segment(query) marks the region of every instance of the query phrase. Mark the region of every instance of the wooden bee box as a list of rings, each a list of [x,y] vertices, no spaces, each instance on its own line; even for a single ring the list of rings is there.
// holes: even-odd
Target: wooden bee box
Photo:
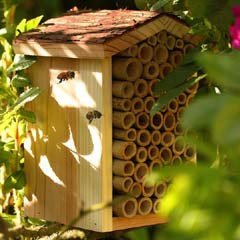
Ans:
[[[162,63],[161,56],[155,56],[153,60],[143,60],[149,53],[136,54],[131,52],[143,48],[142,44],[147,44],[155,53],[156,45],[161,39],[160,33],[167,34],[171,46],[171,37],[178,41],[181,46],[178,51],[182,53],[193,46],[190,42],[194,40],[187,35],[188,28],[182,21],[171,15],[154,12],[122,10],[103,10],[99,11],[71,12],[61,17],[48,20],[36,30],[19,36],[14,45],[15,53],[37,56],[37,63],[30,69],[29,74],[34,86],[39,86],[42,90],[42,94],[29,106],[37,115],[37,124],[30,126],[29,133],[25,146],[27,184],[25,203],[25,212],[27,216],[35,217],[66,224],[76,217],[81,209],[86,209],[94,204],[111,202],[113,198],[113,184],[117,189],[124,176],[116,177],[121,169],[124,160],[133,161],[135,167],[142,161],[136,161],[136,151],[141,145],[136,139],[136,134],[148,127],[137,126],[135,121],[126,128],[121,125],[122,116],[126,110],[122,109],[124,99],[136,102],[135,109],[129,110],[126,104],[127,112],[134,115],[135,120],[140,112],[146,112],[150,120],[146,94],[137,98],[136,94],[126,97],[117,92],[123,87],[116,82],[129,82],[133,85],[136,79],[130,77],[141,72],[138,78],[144,78],[148,88],[154,84],[151,76],[155,70],[159,73],[153,78],[159,78],[160,74],[164,75],[170,70],[166,67],[163,71],[162,64],[167,61],[172,61],[170,56],[178,46],[174,44],[168,51],[169,55]],[[114,209],[110,207],[89,214],[80,219],[76,226],[86,229],[104,232],[163,223],[167,221],[152,212],[144,216],[138,214],[134,205],[135,216],[122,217],[122,207]],[[128,153],[125,147],[121,148],[124,141],[123,131],[117,132],[116,128],[123,128],[127,130],[132,127],[134,142],[135,153],[128,159],[124,159],[121,154]],[[120,63],[124,57],[125,61],[140,58],[140,65],[132,65],[138,68],[124,70],[125,63]],[[157,136],[160,128],[151,127],[148,121],[151,137],[154,130]],[[160,165],[164,162],[171,162],[173,157],[164,160],[167,150],[163,155]],[[120,169],[115,164],[113,170],[113,159],[119,158]],[[151,148],[162,150],[158,142]],[[148,99],[151,105],[152,94],[149,89]],[[146,66],[149,61],[158,63],[153,66]],[[144,102],[145,110],[136,109]],[[154,149],[152,158],[145,162],[154,161]],[[149,150],[151,144],[143,145]],[[178,64],[178,57],[174,58]],[[165,53],[160,51],[160,55]]]

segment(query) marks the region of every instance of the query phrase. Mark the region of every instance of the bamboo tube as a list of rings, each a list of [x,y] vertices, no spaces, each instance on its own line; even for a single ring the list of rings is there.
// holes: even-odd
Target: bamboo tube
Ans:
[[[168,103],[167,107],[168,111],[175,113],[177,112],[179,104],[178,103],[176,99],[175,98],[173,99]]]
[[[143,73],[142,75],[144,79],[148,79],[149,80],[157,78],[159,74],[159,66],[156,62],[152,61],[149,62],[145,64],[143,69]]]
[[[115,216],[122,217],[130,218],[135,216],[137,214],[138,206],[137,200],[134,198],[129,198],[127,199],[122,199],[121,201],[117,201],[114,205],[113,203],[113,212]]]
[[[154,191],[154,195],[155,197],[160,198],[164,197],[167,191],[167,184],[164,182],[159,183],[155,184]]]
[[[152,46],[156,46],[157,42],[157,36],[153,35],[154,36],[150,36],[147,40],[147,43]]]
[[[142,74],[143,68],[142,64],[137,58],[133,58],[115,57],[113,60],[112,68],[113,76],[114,77],[118,79],[130,81],[133,81],[139,78]]]
[[[134,182],[131,186],[129,191],[129,195],[135,198],[137,198],[141,196],[142,192],[142,187],[140,183]]]
[[[136,117],[136,122],[134,126],[139,129],[146,129],[149,125],[150,120],[149,115],[145,112],[141,112],[137,114]]]
[[[194,94],[192,95],[193,94],[187,96],[186,104],[186,107],[189,106],[189,105],[192,101],[194,97]]]
[[[165,164],[167,164],[171,162],[172,156],[172,152],[170,148],[166,147],[162,147],[159,152],[159,157],[161,161]]]
[[[194,47],[194,45],[192,44],[186,44],[183,49],[183,51],[184,55],[185,55],[191,51]]]
[[[136,57],[138,52],[138,47],[137,45],[133,45],[131,46],[127,49],[122,52],[121,51],[118,55],[120,56],[129,57]]]
[[[133,179],[130,177],[113,176],[113,187],[116,191],[124,193],[128,193],[130,188],[133,183]]]
[[[158,83],[158,79],[154,79],[154,80],[149,81],[148,88],[148,93],[153,97],[157,96],[156,95],[154,92],[155,89],[154,89],[157,83]]]
[[[182,116],[185,110],[185,107],[183,106],[179,108],[176,114],[176,117],[178,121]]]
[[[113,109],[123,111],[130,111],[132,103],[131,102],[129,99],[115,98],[112,99]]]
[[[197,93],[198,87],[199,87],[199,83],[196,83],[190,87],[186,90],[186,92],[192,95]]]
[[[135,115],[133,113],[129,112],[125,112],[113,111],[113,127],[121,128],[122,129],[126,129],[124,130],[131,128],[131,127],[135,122]]]
[[[135,141],[136,139],[137,133],[135,129],[133,128],[127,129],[129,130],[124,130],[116,128],[114,128],[113,131],[113,138],[115,139],[127,141]]]
[[[147,215],[151,212],[153,204],[150,198],[144,197],[142,198],[137,199],[138,205],[138,213],[143,216]]]
[[[114,97],[125,98],[132,98],[134,94],[134,88],[132,83],[131,82],[123,81],[113,81],[112,84],[112,93]]]
[[[172,159],[171,164],[177,166],[182,164],[182,160],[180,156],[175,155]]]
[[[165,131],[167,132],[162,133],[162,138],[161,145],[166,147],[170,147],[175,141],[175,137],[173,133],[171,132]]]
[[[174,51],[170,53],[169,56],[169,61],[172,65],[173,67],[177,67],[181,63],[183,59],[183,55],[181,51]]]
[[[169,55],[168,50],[164,45],[160,44],[158,44],[154,49],[153,56],[153,60],[157,63],[159,64],[166,63],[168,59]]]
[[[183,155],[186,160],[191,161],[196,161],[196,152],[194,148],[194,147],[187,145],[184,151]]]
[[[133,177],[135,181],[141,183],[143,182],[145,178],[148,173],[149,170],[147,164],[145,163],[137,163],[134,170],[134,174]]]
[[[150,144],[151,140],[151,135],[149,131],[145,129],[140,129],[142,130],[138,130],[137,133],[137,137],[136,141],[139,146],[143,146],[144,147]]]
[[[134,114],[144,111],[144,102],[141,98],[137,97],[136,97],[132,99],[132,107],[131,112],[135,113]]]
[[[132,142],[129,142],[117,140],[113,140],[112,152],[113,156],[113,157],[124,160],[128,160],[135,156],[137,151],[136,144]]]
[[[149,171],[151,172],[162,167],[163,166],[161,161],[157,159],[156,159],[152,161],[148,161],[150,162],[149,165]]]
[[[137,151],[135,158],[133,160],[140,163],[143,162],[145,162],[147,159],[148,153],[146,148],[144,147],[139,147],[138,146]]]
[[[146,63],[151,61],[153,57],[153,48],[146,43],[141,43],[143,44],[140,44],[138,49],[138,53],[137,55],[140,61],[144,64],[146,64]]]
[[[145,180],[142,184],[142,195],[145,197],[151,197],[154,193],[154,186],[150,184],[146,181]]]
[[[170,35],[168,35],[166,43],[166,45],[169,50],[173,50],[175,46],[176,40],[176,38],[174,36]]]
[[[173,113],[168,111],[169,112],[166,112],[163,118],[163,127],[166,131],[170,131],[173,130],[176,124],[176,122],[175,117]]]
[[[144,101],[144,108],[145,112],[150,113],[151,110],[153,105],[154,105],[155,101],[155,99],[153,97],[149,96],[145,98]]]
[[[160,65],[159,66],[159,77],[162,79],[164,79],[167,75],[173,71],[173,66],[169,63],[165,62],[167,63],[164,63]]]
[[[151,143],[154,145],[159,145],[161,142],[162,136],[160,131],[156,130],[155,130],[151,132]]]
[[[181,105],[185,105],[187,99],[187,95],[185,93],[181,93],[177,98],[177,100],[180,106]]]
[[[167,34],[166,30],[163,30],[157,34],[157,39],[160,44],[165,44],[167,41]]]
[[[183,135],[184,134],[184,130],[179,122],[178,121],[174,127],[174,134],[178,136],[179,135]]]
[[[146,81],[143,79],[139,79],[135,81],[134,84],[134,94],[139,97],[144,98],[146,95],[147,97],[148,91],[148,86],[147,81]]]
[[[180,155],[184,152],[185,148],[185,141],[183,136],[180,136],[176,137],[175,141],[172,146],[172,149],[173,153],[179,156]]]
[[[150,117],[150,127],[156,130],[158,130],[162,127],[163,123],[163,116],[161,112],[158,112],[156,113]]]
[[[175,45],[176,48],[179,49],[183,49],[184,45],[184,41],[181,39],[177,39]]]
[[[159,156],[159,151],[158,147],[157,147],[154,145],[150,145],[148,148],[148,158],[151,160],[157,159]]]
[[[160,112],[165,113],[167,110],[167,105],[165,105],[161,107]]]
[[[161,203],[161,199],[155,198],[152,199],[153,205],[152,212],[156,214],[159,213],[160,203]]]
[[[112,170],[115,175],[119,176],[128,177],[133,175],[134,171],[134,163],[131,161],[127,161],[115,159],[114,158],[113,163]]]

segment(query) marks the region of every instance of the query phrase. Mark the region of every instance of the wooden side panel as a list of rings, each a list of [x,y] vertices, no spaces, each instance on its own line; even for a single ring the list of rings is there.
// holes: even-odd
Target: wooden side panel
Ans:
[[[40,132],[41,138],[31,138],[26,148],[26,169],[29,181],[29,195],[25,202],[28,215],[42,218],[67,224],[78,215],[81,208],[87,208],[94,204],[100,203],[112,200],[111,164],[112,160],[111,143],[112,139],[111,128],[111,92],[107,89],[111,88],[111,59],[101,60],[84,60],[60,58],[40,58],[31,72],[33,84],[44,88],[41,96],[33,105],[38,117],[38,122],[31,130],[32,136],[36,130]],[[101,211],[89,214],[78,222],[78,227],[99,231],[112,231],[112,218],[111,209],[106,209]],[[75,71],[75,78],[58,84],[57,76],[60,72],[69,70]],[[94,119],[91,124],[86,118],[87,111],[99,110],[104,115],[99,119]],[[34,199],[28,198],[34,193]]]

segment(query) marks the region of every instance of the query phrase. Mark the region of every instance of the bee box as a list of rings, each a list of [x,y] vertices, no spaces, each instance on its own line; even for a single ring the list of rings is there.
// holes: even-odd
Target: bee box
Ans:
[[[25,148],[27,184],[25,202],[25,215],[67,224],[78,215],[81,209],[87,209],[94,204],[111,202],[115,196],[131,193],[131,199],[122,201],[113,206],[84,215],[75,226],[100,232],[104,232],[163,223],[167,221],[156,214],[156,207],[168,183],[161,183],[158,187],[150,188],[144,181],[144,177],[153,167],[182,161],[182,155],[191,160],[195,150],[188,147],[182,150],[176,139],[181,143],[181,129],[177,123],[179,116],[193,96],[196,88],[189,89],[189,93],[184,93],[157,114],[151,117],[149,111],[154,102],[153,87],[157,80],[163,78],[180,63],[184,54],[193,47],[193,39],[186,35],[189,29],[182,21],[171,15],[145,11],[115,10],[103,10],[97,11],[71,12],[63,16],[48,20],[36,30],[20,35],[14,43],[15,53],[37,56],[37,61],[29,71],[33,85],[42,88],[42,94],[28,107],[37,114],[37,123],[30,126]]]

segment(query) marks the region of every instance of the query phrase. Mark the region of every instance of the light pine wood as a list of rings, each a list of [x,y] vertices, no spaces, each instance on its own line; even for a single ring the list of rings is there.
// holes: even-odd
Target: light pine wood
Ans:
[[[99,60],[79,60],[59,58],[39,58],[30,73],[34,85],[40,86],[44,92],[32,106],[38,117],[37,124],[30,129],[31,133],[39,132],[42,137],[32,138],[26,146],[26,170],[29,182],[26,210],[26,215],[38,217],[67,224],[78,215],[80,209],[89,207],[96,203],[108,202],[112,201],[112,157],[111,153],[112,137],[112,131],[108,124],[111,119],[112,110],[111,101],[111,59]],[[96,231],[112,231],[112,209],[108,208],[101,211],[89,214],[80,220],[77,226]],[[57,76],[61,71],[74,70],[76,79],[65,81],[58,85]],[[85,116],[88,111],[95,109],[103,114],[101,119],[95,119],[90,125]],[[32,202],[29,196],[35,196]]]

